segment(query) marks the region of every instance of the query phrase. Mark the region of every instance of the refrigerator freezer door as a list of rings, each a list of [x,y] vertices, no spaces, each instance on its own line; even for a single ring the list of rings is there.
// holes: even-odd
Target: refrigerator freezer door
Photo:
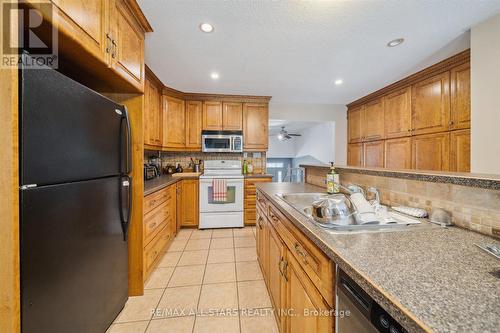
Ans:
[[[128,122],[123,120],[127,113],[124,107],[114,102],[61,74],[52,69],[41,69],[37,70],[20,70],[22,87],[21,112],[21,185],[35,184],[44,185],[98,178],[126,173],[127,168],[120,164],[120,160],[125,163],[128,149],[123,147],[128,141]]]
[[[101,179],[40,187],[21,191],[21,253],[22,329],[23,333],[45,332],[64,333],[104,332],[122,309],[128,297],[128,258],[127,243],[124,239],[120,215],[120,206],[119,194],[123,186],[120,181],[120,177],[110,177]]]

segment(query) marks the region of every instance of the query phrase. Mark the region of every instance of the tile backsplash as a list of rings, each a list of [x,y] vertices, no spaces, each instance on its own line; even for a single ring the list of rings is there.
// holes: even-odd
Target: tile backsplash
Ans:
[[[205,161],[206,160],[216,160],[220,159],[231,160],[246,160],[253,165],[255,174],[261,174],[266,172],[266,152],[258,152],[260,153],[250,152],[247,153],[247,158],[244,158],[244,153],[214,153],[192,152],[161,152],[162,168],[163,168],[170,164],[175,166],[179,163],[181,164],[182,168],[186,170],[192,158],[195,162],[199,160]],[[158,151],[145,151],[144,154],[145,164],[151,158],[157,158],[159,153]]]
[[[400,205],[422,208],[430,212],[435,208],[442,208],[451,213],[454,224],[460,227],[473,230],[484,234],[499,237],[500,227],[500,191],[496,190],[451,184],[378,176],[345,172],[340,172],[340,180],[343,185],[356,184],[366,187],[373,186],[380,190],[382,203],[389,206]],[[320,168],[307,168],[306,175],[306,182],[324,187],[324,180],[328,169]]]

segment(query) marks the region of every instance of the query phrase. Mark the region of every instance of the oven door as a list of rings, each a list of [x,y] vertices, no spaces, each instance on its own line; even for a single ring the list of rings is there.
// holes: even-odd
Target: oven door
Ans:
[[[213,181],[210,177],[206,179],[200,179],[200,212],[236,212],[243,211],[243,179],[226,179],[227,192],[226,201],[221,202],[219,201],[214,201],[213,194]]]
[[[232,147],[231,136],[225,135],[202,135],[202,152],[232,152]]]

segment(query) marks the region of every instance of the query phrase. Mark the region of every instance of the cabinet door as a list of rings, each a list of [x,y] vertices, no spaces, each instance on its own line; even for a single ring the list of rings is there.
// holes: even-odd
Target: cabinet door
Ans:
[[[208,101],[203,103],[203,130],[222,130],[223,119],[222,104],[221,102],[213,101]]]
[[[411,138],[407,137],[405,138],[401,138],[386,140],[385,143],[385,167],[392,169],[410,169],[412,166],[412,157]]]
[[[449,132],[444,133],[440,133],[424,135],[412,137],[412,159],[413,169],[420,170],[443,171],[449,171],[449,141],[450,139]]]
[[[162,129],[162,117],[160,103],[160,96],[158,88],[150,80],[146,80],[145,84],[144,103],[144,144],[149,145],[158,146],[162,146],[162,139],[161,135]]]
[[[349,143],[356,143],[362,141],[362,127],[361,129],[362,123],[361,123],[363,112],[363,107],[359,107],[354,109],[349,110],[348,115],[348,135]]]
[[[71,36],[81,44],[84,48],[95,56],[106,61],[106,51],[110,52],[110,40],[106,38],[107,29],[107,20],[108,14],[107,1],[101,0],[54,0],[52,1],[60,11],[58,23],[60,30],[68,31]]]
[[[255,151],[266,151],[268,148],[268,125],[269,121],[268,112],[268,104],[252,103],[244,103],[243,108],[243,132],[244,150]]]
[[[381,97],[380,99],[367,103],[364,107],[362,121],[361,119],[362,125],[361,123],[363,141],[372,141],[379,140],[384,138],[384,101]]]
[[[353,144],[349,144],[348,147],[348,165],[351,166],[363,166],[363,144],[361,143],[357,143]]]
[[[463,172],[470,172],[470,130],[465,130],[454,131],[450,132],[450,148],[451,152],[450,157],[450,171]]]
[[[202,120],[202,102],[198,101],[186,101],[186,107],[185,116],[186,118],[185,122],[186,130],[185,139],[186,137],[185,147],[195,150],[201,150],[201,142]]]
[[[333,332],[334,328],[333,315],[326,316],[324,315],[313,315],[318,311],[324,313],[331,310],[322,297],[312,282],[307,276],[293,256],[287,251],[286,257],[287,259],[287,264],[285,268],[285,274],[287,278],[286,289],[286,309],[291,309],[294,315],[286,316],[286,327],[285,332],[290,333],[317,332],[315,333]]]
[[[163,95],[163,148],[184,148],[185,144],[185,116],[184,101],[179,99]]]
[[[397,138],[411,135],[411,87],[395,92],[386,96],[384,104],[385,120],[385,138]]]
[[[449,92],[450,78],[450,73],[446,72],[420,82],[412,86],[412,134],[415,135],[447,131],[449,127],[450,105],[450,96]]]
[[[277,319],[280,333],[283,331],[284,323],[284,318],[279,311],[285,305],[285,295],[286,281],[282,275],[282,270],[286,261],[285,254],[285,245],[277,233],[271,225],[269,225],[269,267],[268,286],[274,307],[277,311]]]
[[[199,191],[199,184],[198,180],[194,179],[182,179],[181,200],[181,226],[198,226],[199,208],[198,209],[199,197],[198,195]]]
[[[268,224],[267,219],[260,209],[257,212],[257,253],[258,257],[264,277],[264,278],[268,283],[269,261],[268,257],[269,245],[269,228]]]
[[[224,102],[223,105],[223,130],[242,130],[243,124],[243,118],[242,103]]]
[[[111,66],[119,75],[138,88],[142,88],[144,83],[144,42],[145,36],[143,31],[128,7],[123,0],[111,0],[112,8],[110,19],[112,44],[111,57]]]
[[[461,129],[470,128],[470,112],[471,108],[470,85],[470,64],[468,63],[452,69],[451,72],[451,129]]]
[[[384,167],[384,141],[376,141],[364,143],[363,151],[364,155],[363,156],[364,166],[369,167],[380,167],[380,168]]]

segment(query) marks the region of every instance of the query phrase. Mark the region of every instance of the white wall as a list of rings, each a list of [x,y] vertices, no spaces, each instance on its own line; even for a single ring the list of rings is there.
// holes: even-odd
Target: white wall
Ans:
[[[296,145],[296,158],[304,158],[309,156],[324,164],[327,164],[335,159],[335,123],[330,121],[324,122],[306,129],[302,132],[302,136],[297,138]]]
[[[500,14],[472,28],[471,35],[471,147],[471,172],[478,173],[500,174],[500,146],[499,142],[500,124]]]
[[[269,119],[275,119],[297,121],[333,121],[334,131],[334,155],[332,159],[339,165],[347,165],[347,109],[345,105],[322,104],[294,103],[285,103],[273,102],[272,99],[269,108]]]
[[[272,135],[274,136],[269,137],[269,146],[267,154],[266,153],[267,158],[294,158],[296,154],[296,140],[294,139],[283,141],[278,140],[276,136]]]

